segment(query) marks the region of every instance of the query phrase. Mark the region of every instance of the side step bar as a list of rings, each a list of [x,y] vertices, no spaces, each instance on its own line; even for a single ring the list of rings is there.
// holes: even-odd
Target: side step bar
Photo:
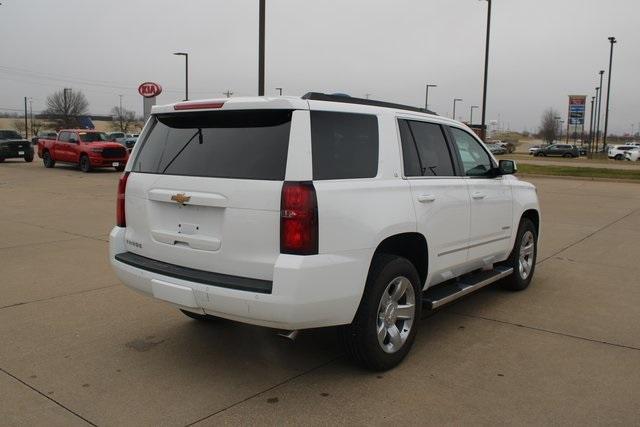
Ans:
[[[440,307],[461,297],[497,281],[513,273],[513,268],[497,266],[493,270],[487,271],[483,271],[462,277],[453,282],[440,284],[428,289],[423,293],[422,300],[426,308],[432,310]]]

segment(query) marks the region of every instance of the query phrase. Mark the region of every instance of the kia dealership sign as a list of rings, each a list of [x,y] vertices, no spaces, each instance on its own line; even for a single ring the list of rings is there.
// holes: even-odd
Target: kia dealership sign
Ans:
[[[138,91],[140,95],[146,98],[150,98],[158,96],[162,93],[162,87],[158,83],[150,82],[146,82],[139,85]]]

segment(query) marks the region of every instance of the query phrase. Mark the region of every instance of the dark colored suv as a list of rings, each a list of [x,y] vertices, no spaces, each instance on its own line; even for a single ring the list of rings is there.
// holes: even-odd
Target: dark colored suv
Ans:
[[[563,144],[553,144],[548,146],[540,148],[536,153],[535,151],[535,156],[556,156],[570,158],[579,157],[580,153],[579,149],[573,145]]]

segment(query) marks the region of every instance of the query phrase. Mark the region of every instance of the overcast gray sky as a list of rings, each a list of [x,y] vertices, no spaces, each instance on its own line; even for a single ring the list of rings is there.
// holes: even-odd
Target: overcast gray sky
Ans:
[[[159,82],[165,90],[157,102],[171,103],[184,97],[184,60],[171,54],[177,50],[190,53],[190,98],[220,97],[228,89],[236,95],[257,94],[257,44],[258,0],[58,0],[3,0],[0,9],[0,109],[21,109],[24,96],[32,97],[35,112],[43,109],[46,96],[58,88],[70,87],[86,92],[92,114],[107,113],[123,97],[124,106],[142,112],[142,99],[137,93],[137,85],[145,80]],[[443,115],[451,115],[453,97],[463,98],[456,115],[467,120],[470,105],[481,105],[486,12],[487,2],[476,0],[267,0],[266,94],[276,94],[275,87],[283,87],[285,94],[298,95],[311,91],[339,92],[423,106],[425,82],[439,85],[430,91],[430,108]],[[614,53],[610,127],[613,132],[630,132],[632,123],[638,128],[640,121],[640,1],[634,0],[493,0],[488,117],[516,130],[537,130],[542,110],[552,106],[566,116],[568,94],[592,95],[597,84],[597,70],[608,69],[609,47],[607,37],[613,35],[619,40]]]

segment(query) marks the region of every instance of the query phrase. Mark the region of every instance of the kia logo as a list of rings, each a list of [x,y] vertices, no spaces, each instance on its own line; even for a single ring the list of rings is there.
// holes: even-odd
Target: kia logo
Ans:
[[[157,96],[162,93],[162,88],[159,84],[152,82],[145,82],[140,85],[138,89],[139,94],[144,97],[149,98]]]

